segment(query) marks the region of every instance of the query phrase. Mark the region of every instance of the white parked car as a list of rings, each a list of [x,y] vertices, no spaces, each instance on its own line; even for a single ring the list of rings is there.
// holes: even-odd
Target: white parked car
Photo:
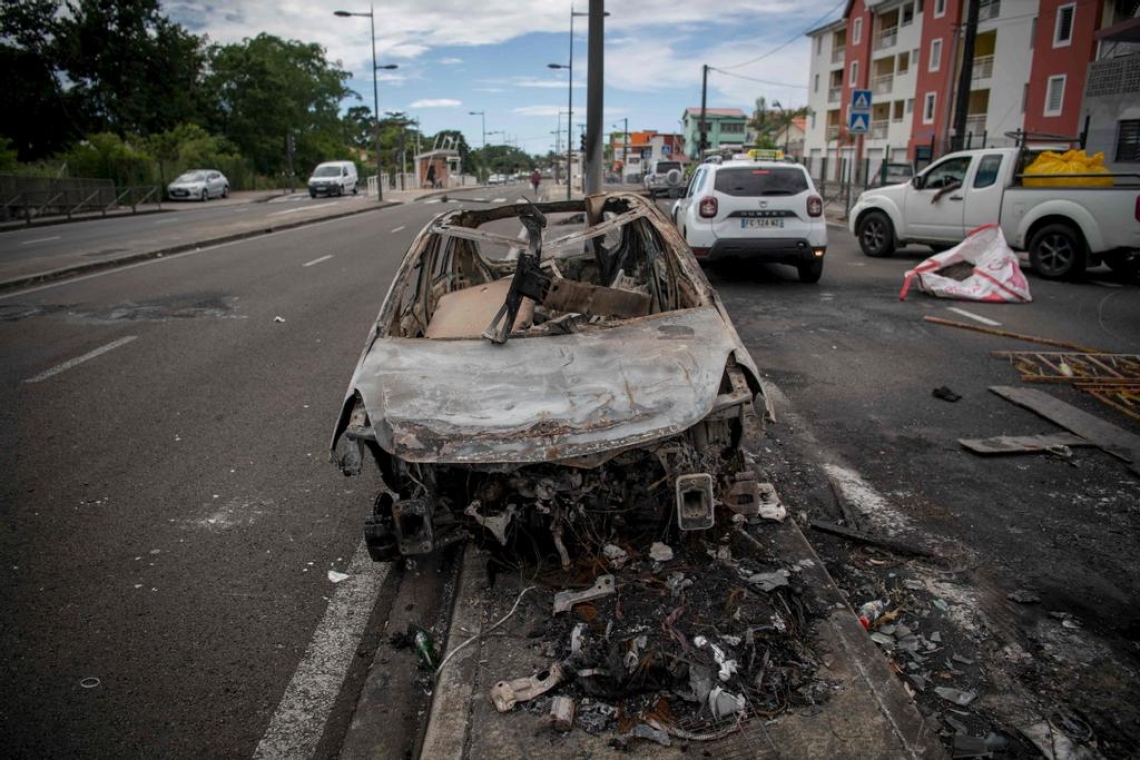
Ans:
[[[821,278],[828,240],[822,200],[805,168],[797,164],[779,161],[731,160],[720,163],[704,163],[698,167],[684,195],[673,205],[673,220],[699,260],[744,259],[755,262],[784,264],[796,267],[802,282],[815,283]]]
[[[167,186],[167,194],[170,199],[195,200],[205,201],[212,197],[223,198],[228,197],[228,180],[222,173],[216,170],[192,170],[182,174]]]

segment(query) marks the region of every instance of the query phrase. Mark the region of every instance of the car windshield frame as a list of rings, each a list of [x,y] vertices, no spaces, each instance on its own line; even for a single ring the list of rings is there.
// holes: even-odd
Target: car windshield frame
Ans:
[[[733,197],[753,197],[794,196],[811,190],[811,186],[803,169],[797,166],[741,166],[721,167],[716,171],[713,186],[714,191]],[[735,178],[748,176],[751,185],[740,184],[733,186],[730,182],[740,182]],[[768,187],[757,187],[755,177],[766,177],[758,184],[763,185],[772,180],[779,181]]]
[[[194,171],[184,173],[175,179],[173,183],[205,182],[206,178],[206,171]]]
[[[323,178],[338,177],[342,175],[342,171],[341,167],[335,166],[318,166],[314,171],[312,176],[315,178]]]

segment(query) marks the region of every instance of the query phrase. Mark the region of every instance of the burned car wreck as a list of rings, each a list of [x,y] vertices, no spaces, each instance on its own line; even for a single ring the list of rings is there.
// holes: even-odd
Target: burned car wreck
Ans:
[[[715,525],[717,503],[743,514],[757,514],[766,496],[740,444],[761,431],[767,408],[758,372],[719,300],[681,237],[657,207],[634,194],[608,194],[575,201],[453,210],[435,217],[417,236],[396,275],[353,374],[332,439],[332,458],[347,475],[359,474],[368,458],[377,465],[384,484],[365,527],[366,544],[374,561],[428,553],[473,536],[506,544],[519,529],[548,536],[566,568],[576,547],[596,545],[602,532],[641,521],[683,531],[707,530]]]

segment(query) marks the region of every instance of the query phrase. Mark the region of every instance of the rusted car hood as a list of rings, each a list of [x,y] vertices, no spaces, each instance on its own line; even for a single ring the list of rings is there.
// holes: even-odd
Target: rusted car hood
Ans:
[[[407,461],[425,463],[529,463],[572,458],[642,444],[686,430],[712,411],[726,363],[738,344],[716,308],[709,306],[634,319],[596,332],[509,340],[504,346],[481,340],[380,339],[374,343],[358,365],[345,403],[359,392],[380,446]]]

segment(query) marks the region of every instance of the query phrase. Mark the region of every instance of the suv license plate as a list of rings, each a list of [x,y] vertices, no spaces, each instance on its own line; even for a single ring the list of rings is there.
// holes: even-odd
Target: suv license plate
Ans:
[[[782,228],[784,225],[784,220],[781,218],[746,218],[741,220],[741,228]]]

